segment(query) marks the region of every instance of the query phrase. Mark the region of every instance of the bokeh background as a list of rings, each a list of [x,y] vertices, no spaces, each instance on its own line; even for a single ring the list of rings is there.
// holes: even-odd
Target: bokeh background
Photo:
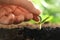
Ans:
[[[36,7],[37,8],[41,11],[40,17],[41,15],[42,20],[44,20],[44,18],[49,17],[49,19],[45,20],[50,22],[53,23],[59,23],[60,25],[60,0],[32,0],[33,3]]]

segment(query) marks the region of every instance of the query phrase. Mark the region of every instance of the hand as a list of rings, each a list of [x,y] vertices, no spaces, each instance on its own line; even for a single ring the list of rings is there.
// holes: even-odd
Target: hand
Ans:
[[[25,9],[19,6],[9,5],[2,5],[0,8],[0,23],[5,24],[17,23],[21,22],[25,20],[28,20],[33,19],[33,14],[28,11]]]
[[[40,12],[41,11],[39,11],[35,8],[33,7],[32,11],[31,8],[28,7],[28,8],[25,7],[21,5],[22,6],[14,5],[0,5],[0,23],[5,24],[6,24],[19,23],[25,20],[28,20],[33,19],[37,21],[39,20],[38,17],[38,16]],[[28,6],[29,6],[29,5],[28,4]],[[32,6],[33,6],[33,5],[32,4]],[[36,10],[33,10],[34,9]]]
[[[22,7],[26,9],[32,13],[37,15],[41,14],[39,13],[41,12],[36,9],[31,1],[32,0],[0,0],[0,4],[6,4],[13,5],[17,5]]]

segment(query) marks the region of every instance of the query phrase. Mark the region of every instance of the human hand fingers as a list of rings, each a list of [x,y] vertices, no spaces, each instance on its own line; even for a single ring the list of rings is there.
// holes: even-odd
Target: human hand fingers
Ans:
[[[20,14],[24,15],[24,20],[29,20],[33,18],[33,14],[31,13],[27,10],[21,7],[17,7],[17,8],[14,13],[15,15],[19,15]]]
[[[11,6],[7,5],[3,5],[1,9],[0,10],[0,15],[1,19],[0,17],[0,23],[5,24],[11,24],[16,22],[17,23],[18,23],[24,20],[24,19],[23,15],[18,14],[20,15],[19,16],[13,15],[15,14],[11,12],[15,12],[14,11],[16,7],[17,6],[9,5]],[[11,15],[11,13],[12,13],[12,14]],[[17,13],[16,12],[16,14],[17,14]],[[4,19],[5,19],[5,20],[4,21]]]
[[[38,16],[34,14],[33,16],[33,20],[38,21],[36,22],[40,21],[40,20],[39,16]]]
[[[10,14],[6,16],[2,16],[0,19],[0,23],[3,24],[12,24],[14,22],[15,18],[14,14]]]
[[[2,19],[0,19],[0,20],[3,20],[4,22],[1,21],[3,23],[9,24],[11,22],[11,23],[14,23],[14,22],[18,23],[25,20],[30,20],[30,19],[33,19],[34,17],[33,13],[30,12],[29,11],[21,7],[17,7],[17,8],[15,6],[5,6],[3,8],[2,11],[0,11],[1,14],[3,14],[2,16],[6,15],[7,12],[7,15],[10,15],[9,17],[10,19],[7,18],[5,21],[3,19],[7,17],[2,17]],[[12,18],[14,14],[15,15],[14,17],[16,18]],[[13,15],[10,15],[11,12]],[[13,21],[10,21],[12,19]],[[34,20],[36,20],[35,18]],[[16,8],[16,10],[15,9]],[[15,7],[15,8],[14,7]],[[15,10],[15,11],[14,10]],[[12,12],[13,12],[13,13]],[[35,16],[36,17],[36,16]],[[7,21],[6,21],[7,20]]]
[[[21,15],[17,16],[15,16],[14,24],[20,23],[20,22],[24,21],[24,15],[19,14]]]

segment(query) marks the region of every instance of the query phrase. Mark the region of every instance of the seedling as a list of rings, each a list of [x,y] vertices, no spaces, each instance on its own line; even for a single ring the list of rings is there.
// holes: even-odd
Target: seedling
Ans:
[[[40,28],[41,30],[41,25],[45,23],[47,19],[51,18],[49,16],[47,17],[43,20],[42,20],[41,16],[39,16],[40,20],[41,21],[37,24],[40,24]]]

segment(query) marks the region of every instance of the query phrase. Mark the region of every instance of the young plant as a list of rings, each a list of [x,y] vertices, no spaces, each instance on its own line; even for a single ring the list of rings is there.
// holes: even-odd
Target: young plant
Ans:
[[[40,18],[40,22],[37,24],[40,24],[40,30],[43,23],[44,24],[46,21],[47,20],[50,18],[49,16],[44,19],[43,21],[40,15],[39,18]]]

